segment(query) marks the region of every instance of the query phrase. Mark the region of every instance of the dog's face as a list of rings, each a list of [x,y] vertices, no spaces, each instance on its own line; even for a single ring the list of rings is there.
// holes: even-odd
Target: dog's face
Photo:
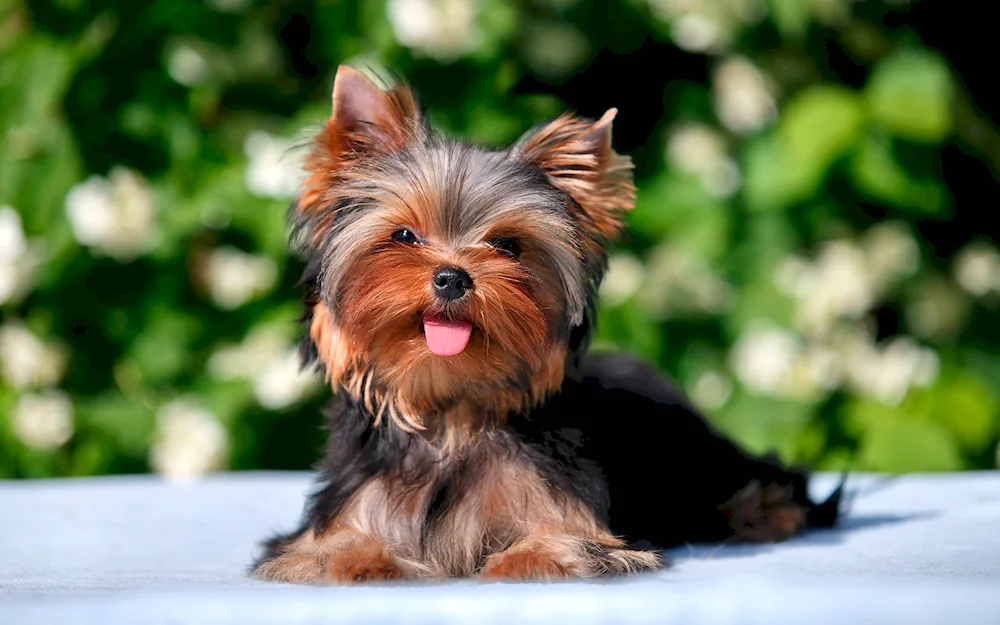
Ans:
[[[524,409],[560,386],[571,333],[582,325],[605,266],[605,246],[619,232],[623,213],[635,203],[629,161],[610,150],[611,111],[596,123],[566,116],[528,134],[508,150],[492,151],[442,139],[425,126],[409,90],[402,86],[385,92],[357,71],[341,67],[335,80],[333,115],[317,137],[306,166],[310,174],[291,213],[311,263],[307,278],[311,354],[319,358],[331,382],[342,387],[380,416],[385,410],[399,423],[419,429],[427,416],[469,401],[488,412]]]

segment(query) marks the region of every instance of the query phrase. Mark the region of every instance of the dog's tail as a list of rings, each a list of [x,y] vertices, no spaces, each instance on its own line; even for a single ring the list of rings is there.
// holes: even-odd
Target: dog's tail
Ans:
[[[842,476],[838,485],[832,493],[821,503],[811,505],[807,511],[806,520],[807,526],[813,528],[823,528],[832,527],[844,513],[845,489],[848,474],[846,471]]]

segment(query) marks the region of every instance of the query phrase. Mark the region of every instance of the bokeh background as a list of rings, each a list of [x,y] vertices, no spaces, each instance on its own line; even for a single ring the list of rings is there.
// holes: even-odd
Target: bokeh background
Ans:
[[[322,439],[319,408],[329,393],[296,366],[299,261],[287,254],[284,212],[299,179],[300,144],[329,113],[332,78],[339,62],[402,75],[419,91],[432,123],[445,132],[494,145],[511,141],[531,126],[570,108],[593,118],[616,106],[615,147],[634,158],[640,192],[627,237],[612,256],[595,347],[631,350],[673,374],[718,426],[752,449],[821,468],[899,472],[996,468],[1000,427],[1000,261],[995,177],[1000,160],[995,72],[970,43],[995,39],[985,8],[967,7],[958,18],[946,3],[870,0],[335,0],[252,2],[248,0],[0,0],[0,477],[36,477],[155,471],[180,479],[219,469],[303,469],[315,462]]]

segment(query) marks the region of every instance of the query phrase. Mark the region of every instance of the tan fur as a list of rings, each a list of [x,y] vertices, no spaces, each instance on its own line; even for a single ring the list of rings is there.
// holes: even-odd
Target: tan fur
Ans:
[[[611,108],[598,122],[591,122],[566,113],[517,145],[522,157],[538,166],[547,174],[554,185],[562,189],[575,200],[580,210],[577,214],[581,227],[596,239],[586,244],[592,254],[600,252],[602,243],[616,238],[622,228],[625,213],[633,208],[635,203],[635,188],[632,178],[632,163],[629,157],[616,154],[611,147],[611,124],[617,111]]]
[[[274,581],[305,584],[330,584],[402,579],[406,574],[389,552],[382,544],[361,533],[341,531],[319,539],[309,530],[279,556],[263,563],[255,569],[254,575]]]
[[[436,142],[425,129],[411,92],[404,85],[384,91],[354,69],[340,68],[335,82],[333,114],[313,143],[295,217],[312,251],[323,255],[319,292],[314,293],[309,332],[332,390],[345,392],[372,416],[372,427],[394,426],[412,434],[432,475],[381,475],[361,485],[328,523],[302,533],[254,572],[264,578],[284,581],[334,583],[376,579],[465,577],[481,574],[485,579],[606,575],[654,568],[661,563],[655,554],[629,550],[595,517],[586,503],[558,491],[491,431],[512,412],[525,413],[558,391],[563,383],[569,330],[583,321],[591,280],[599,278],[606,241],[616,236],[635,199],[630,160],[611,151],[611,111],[596,123],[566,115],[528,136],[508,152],[474,152]],[[431,355],[422,332],[423,318],[440,316],[471,322],[474,330],[463,352],[446,358]],[[466,270],[473,284],[466,297],[450,300],[437,296],[431,283],[436,270],[450,264]],[[462,490],[449,496],[450,506],[424,528],[441,476],[454,480]],[[495,243],[501,238],[517,241],[521,252],[514,259]],[[406,244],[392,236],[403,228],[415,234]],[[543,183],[525,163],[540,168],[552,185]],[[558,209],[571,202],[570,214]]]
[[[426,431],[431,438],[449,439],[476,432],[502,419],[507,414],[537,406],[562,385],[567,350],[564,345],[553,343],[548,350],[541,350],[545,355],[531,379],[530,392],[526,395],[517,389],[488,388],[480,398],[473,393],[446,410],[434,411],[436,399],[449,390],[441,385],[462,377],[432,370],[422,374],[418,372],[403,377],[391,392],[373,385],[372,365],[369,354],[360,352],[340,328],[324,302],[314,305],[309,331],[325,369],[326,380],[335,392],[342,388],[353,398],[377,416],[375,427],[384,418],[391,419],[404,430],[411,432]],[[430,364],[446,368],[453,366],[452,362],[432,360]],[[434,419],[420,418],[420,414],[432,414]]]
[[[299,196],[298,211],[313,221],[306,236],[311,244],[319,243],[331,226],[336,213],[328,208],[341,177],[349,175],[361,155],[392,152],[403,148],[422,132],[421,118],[413,93],[404,85],[383,91],[361,73],[349,67],[340,66],[335,79],[332,115],[313,141],[313,148],[303,165],[309,174],[303,184]],[[364,106],[355,105],[344,97],[350,94]]]
[[[521,208],[537,198],[510,193],[465,215],[474,225],[460,232],[444,207],[476,200],[462,192],[461,181],[447,178],[455,155],[447,150],[427,153],[408,168],[409,176],[387,176],[370,162],[419,142],[426,135],[413,95],[405,85],[383,91],[361,73],[343,66],[335,80],[333,115],[315,140],[306,167],[312,174],[302,187],[297,210],[308,219],[311,242],[318,246],[334,222],[333,202],[377,201],[379,207],[344,225],[325,252],[338,260],[325,269],[323,299],[313,307],[310,333],[333,391],[343,389],[375,416],[376,425],[389,418],[408,433],[426,432],[429,438],[452,443],[510,414],[537,406],[561,386],[567,346],[557,339],[562,311],[573,310],[572,318],[582,317],[582,295],[563,285],[580,281],[580,260],[597,256],[598,239],[612,237],[622,225],[622,214],[635,203],[629,161],[610,150],[611,111],[596,123],[565,115],[524,139],[512,152],[487,155],[483,159],[520,159],[536,165],[580,205],[575,219],[589,236],[581,240],[571,219]],[[477,327],[464,353],[447,359],[430,356],[420,330],[420,316],[431,313],[467,319]],[[434,270],[447,265],[459,265],[471,275],[476,287],[464,301],[442,307],[430,287]],[[517,263],[491,250],[488,241],[497,236],[513,236],[525,244]],[[394,231],[405,227],[419,234],[427,243],[419,246],[386,246]],[[527,389],[502,382],[530,379]],[[366,181],[359,187],[346,181]]]
[[[381,477],[364,484],[340,513],[319,535],[307,530],[278,557],[263,564],[254,573],[267,579],[313,583],[344,582],[375,578],[384,579],[389,570],[403,577],[437,579],[481,575],[486,579],[577,576],[586,577],[635,572],[660,566],[659,558],[653,553],[625,549],[622,541],[609,533],[580,500],[555,494],[546,482],[515,457],[483,454],[476,480],[452,510],[440,518],[422,545],[421,529],[432,492],[431,485],[407,490],[399,484]],[[455,457],[441,455],[442,470]]]

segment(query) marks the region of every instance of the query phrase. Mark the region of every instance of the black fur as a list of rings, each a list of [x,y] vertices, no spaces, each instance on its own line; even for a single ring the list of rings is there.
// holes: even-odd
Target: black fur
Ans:
[[[753,457],[716,431],[659,372],[631,357],[586,355],[595,314],[597,289],[606,268],[606,241],[599,241],[601,249],[561,276],[575,309],[565,311],[554,338],[568,347],[565,378],[561,390],[530,413],[509,415],[505,423],[478,434],[459,455],[448,457],[423,435],[406,433],[390,418],[373,427],[376,418],[342,391],[328,410],[329,443],[320,468],[320,488],[309,500],[303,525],[298,531],[269,541],[263,561],[281,554],[295,538],[310,528],[320,534],[364,483],[378,476],[402,489],[426,489],[431,494],[421,515],[421,545],[449,540],[437,527],[482,474],[483,464],[505,453],[523,456],[558,495],[586,503],[597,519],[634,546],[664,548],[684,543],[725,541],[740,533],[723,507],[740,493],[779,485],[785,501],[803,508],[808,526],[832,526],[838,515],[840,488],[822,505],[808,498],[806,473],[769,458]],[[464,188],[471,206],[454,205],[442,208],[474,221],[488,220],[494,199],[514,190],[530,195],[532,211],[548,207],[587,219],[588,214],[557,187],[537,168],[518,163],[506,153],[481,151],[474,146],[447,142],[428,129],[421,150],[451,153],[458,188]],[[338,232],[333,227],[324,241],[304,250],[308,263],[302,280],[308,328],[314,306],[323,299],[336,312],[336,284],[328,284],[331,269],[342,272],[347,266],[346,252],[331,254]],[[364,216],[366,178],[352,181],[352,199],[325,208],[335,213],[337,223]],[[412,174],[414,155],[403,150],[383,158],[381,172],[405,177]],[[314,213],[290,209],[294,240],[309,233]],[[305,365],[318,363],[318,351],[307,331],[300,350]],[[498,381],[529,395],[531,382],[527,368],[519,378]],[[444,397],[442,408],[455,398]]]
[[[513,416],[505,427],[483,434],[482,443],[504,453],[524,454],[555,491],[585,502],[599,520],[608,524],[612,532],[638,547],[666,548],[685,543],[726,541],[735,533],[720,507],[751,482],[791,486],[791,501],[806,508],[808,526],[823,527],[835,524],[841,489],[820,505],[808,498],[806,474],[769,459],[752,457],[709,426],[678,390],[656,370],[629,356],[584,356],[580,369],[566,378],[562,391],[529,415]],[[326,456],[321,466],[321,488],[311,499],[302,529],[269,542],[264,560],[279,554],[288,542],[309,527],[321,530],[366,480],[377,475],[395,476],[413,488],[435,481],[434,494],[422,520],[424,541],[433,533],[436,523],[458,502],[467,488],[462,485],[479,473],[471,460],[459,460],[442,473],[424,438],[401,431],[389,420],[372,429],[372,416],[344,396],[337,398],[328,414],[330,435]]]

